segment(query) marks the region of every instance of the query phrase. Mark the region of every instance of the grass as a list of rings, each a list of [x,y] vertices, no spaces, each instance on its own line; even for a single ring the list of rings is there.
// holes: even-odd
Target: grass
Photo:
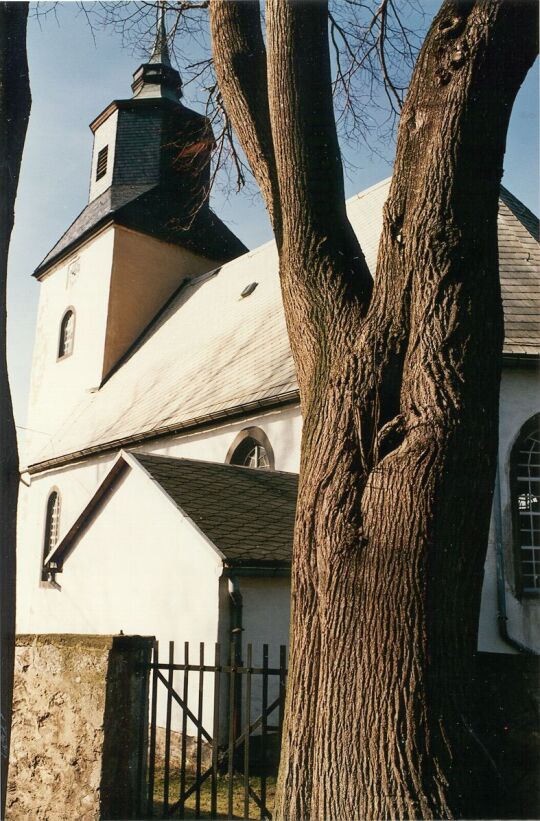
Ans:
[[[233,813],[231,817],[228,812],[228,801],[229,779],[227,775],[219,775],[217,781],[217,816],[211,816],[211,778],[207,779],[201,787],[200,804],[200,818],[207,819],[215,818],[220,819],[261,819],[260,810],[250,796],[249,807],[249,816],[244,815],[244,776],[236,774],[233,778]],[[154,818],[161,818],[163,809],[163,773],[156,770],[154,794]],[[173,805],[179,798],[180,770],[171,771],[169,787],[169,806]],[[269,776],[266,780],[266,805],[269,811],[273,812],[276,782],[275,776]],[[187,819],[195,819],[195,794],[186,801],[183,817]],[[250,787],[260,796],[261,780],[257,775],[249,778]],[[186,782],[186,787],[190,786],[194,779],[188,775]],[[180,818],[179,811],[168,817]]]

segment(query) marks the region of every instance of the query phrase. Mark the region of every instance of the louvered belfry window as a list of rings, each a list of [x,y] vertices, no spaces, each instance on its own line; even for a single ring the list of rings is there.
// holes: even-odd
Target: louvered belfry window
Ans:
[[[75,319],[74,311],[70,309],[64,314],[60,328],[60,334],[58,352],[58,358],[68,357],[73,351]]]
[[[60,496],[57,490],[53,490],[48,497],[46,512],[45,530],[42,562],[43,566],[46,558],[54,548],[58,541],[60,518]],[[42,572],[42,581],[47,581],[49,573],[43,567]]]
[[[529,595],[540,594],[540,416],[536,416],[523,429],[514,447],[512,462],[512,489],[514,513],[517,573],[522,594]]]
[[[107,145],[98,152],[96,172],[96,181],[100,179],[105,176],[107,169],[108,149]]]

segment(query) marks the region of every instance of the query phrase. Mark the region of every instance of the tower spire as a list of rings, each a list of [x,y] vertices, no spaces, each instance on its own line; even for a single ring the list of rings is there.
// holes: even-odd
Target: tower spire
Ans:
[[[177,103],[182,95],[181,89],[182,85],[179,73],[172,67],[168,47],[165,20],[166,0],[159,0],[157,4],[156,34],[152,51],[148,61],[139,67],[133,76],[134,80],[132,84],[133,96],[137,98],[166,98]]]
[[[150,58],[148,63],[156,63],[171,66],[167,38],[165,19],[165,5],[163,0],[159,0],[157,7],[156,38]]]

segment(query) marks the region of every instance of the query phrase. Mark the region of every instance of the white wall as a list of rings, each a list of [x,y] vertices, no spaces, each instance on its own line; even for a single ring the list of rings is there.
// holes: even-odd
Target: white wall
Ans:
[[[34,348],[27,427],[31,430],[24,451],[31,451],[33,455],[46,445],[58,430],[63,421],[80,401],[85,392],[98,386],[101,380],[114,241],[114,229],[110,227],[82,246],[72,255],[52,268],[39,283],[40,295]],[[69,307],[75,310],[73,353],[58,360],[59,331],[62,318]],[[68,274],[72,263],[78,263],[78,273],[74,278]]]
[[[110,495],[77,541],[71,554],[66,558],[63,571],[57,577],[61,590],[39,587],[31,611],[24,614],[21,632],[123,634],[154,635],[160,642],[160,660],[168,660],[168,641],[175,641],[176,660],[183,659],[183,641],[191,642],[192,653],[198,654],[199,641],[205,642],[209,650],[217,640],[219,607],[218,588],[222,565],[221,559],[155,484],[142,470],[129,468],[113,488]],[[210,689],[205,697],[205,722],[211,728],[212,694]],[[197,697],[196,676],[192,675],[191,709],[196,712]],[[164,723],[165,700],[161,697],[158,715],[160,723]],[[176,673],[176,685],[181,688],[181,676]],[[175,724],[180,721],[175,709]]]
[[[22,633],[40,629],[43,595],[39,587],[46,501],[52,486],[59,487],[62,497],[61,532],[65,532],[78,515],[111,465],[115,454],[91,459],[86,462],[32,477],[30,488],[21,486],[19,511],[18,628]],[[515,595],[511,533],[510,501],[508,495],[508,471],[511,448],[521,427],[540,408],[538,378],[531,370],[506,368],[503,376],[501,390],[500,459],[503,468],[502,485],[503,530],[506,560],[508,625],[509,632],[520,641],[538,646],[540,637],[540,602],[533,599],[519,600]],[[299,464],[301,421],[298,405],[265,413],[200,432],[144,444],[138,449],[152,453],[222,462],[231,444],[242,429],[251,426],[261,427],[269,438],[274,450],[277,470],[297,471]],[[492,526],[486,562],[479,629],[479,648],[486,651],[499,652],[513,652],[498,636],[496,574],[494,543],[494,530]],[[263,616],[261,629],[265,627]]]
[[[540,652],[540,600],[531,598],[520,598],[516,595],[511,506],[509,479],[510,459],[512,448],[523,425],[536,413],[540,412],[540,384],[538,375],[533,369],[515,368],[506,368],[503,373],[501,385],[499,443],[499,466],[502,518],[502,534],[506,582],[507,624],[509,635]],[[499,637],[497,620],[498,606],[497,602],[496,557],[495,547],[496,531],[492,514],[488,550],[485,566],[479,628],[479,649],[484,651],[510,653],[516,652]],[[498,503],[495,497],[494,506]]]
[[[89,195],[89,203],[109,188],[112,183],[112,179],[115,155],[116,135],[118,120],[118,110],[114,110],[109,116],[95,131],[94,136]],[[97,163],[98,152],[108,145],[107,165],[106,174],[98,180],[96,180]]]
[[[280,645],[286,645],[288,652],[289,644],[290,601],[290,578],[270,578],[240,577],[239,583],[243,601],[243,659],[245,663],[247,644],[252,643],[253,666],[262,666],[263,644],[268,644],[269,656],[269,668],[279,668]],[[251,720],[255,720],[262,712],[262,676],[254,675],[252,681]],[[272,675],[268,682],[268,706],[279,696],[279,676]],[[268,716],[268,724],[276,726],[278,722],[278,710],[276,709]]]
[[[299,406],[295,405],[282,408],[221,425],[212,429],[163,439],[153,442],[146,443],[135,449],[156,454],[218,462],[224,462],[230,447],[239,432],[250,427],[260,427],[269,439],[274,452],[276,470],[292,472],[299,472],[301,431],[302,423]]]
[[[73,465],[30,476],[30,487],[20,483],[18,525],[18,560],[17,607],[19,632],[39,631],[40,615],[44,600],[39,585],[43,547],[45,515],[48,496],[53,488],[58,488],[61,497],[60,538],[77,518],[109,470],[116,456],[115,452],[99,457],[92,457]],[[138,450],[156,454],[223,462],[232,443],[240,431],[245,427],[256,426],[264,430],[274,449],[277,470],[298,471],[301,427],[299,407],[289,407],[205,431],[142,445]]]

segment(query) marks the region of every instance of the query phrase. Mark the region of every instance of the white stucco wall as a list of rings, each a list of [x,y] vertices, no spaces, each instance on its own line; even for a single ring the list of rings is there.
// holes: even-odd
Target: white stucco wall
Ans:
[[[91,167],[91,171],[89,195],[89,203],[109,188],[112,182],[112,176],[114,164],[117,126],[118,122],[118,110],[114,110],[95,131]],[[108,145],[107,164],[106,174],[98,180],[96,180],[97,163],[98,152]]]
[[[299,406],[295,405],[282,408],[228,423],[215,428],[146,443],[135,449],[147,452],[175,457],[191,458],[224,463],[228,452],[238,433],[249,427],[260,427],[268,438],[274,452],[276,470],[298,473],[300,460],[300,447],[302,423]]]
[[[31,487],[20,486],[19,518],[18,630],[24,632],[48,630],[50,592],[39,588],[46,502],[52,488],[57,486],[62,496],[61,533],[65,532],[82,510],[109,469],[116,453],[31,477]],[[508,471],[511,448],[521,427],[540,408],[538,378],[532,370],[506,368],[503,377],[501,391],[500,458],[507,601],[509,633],[524,643],[538,646],[540,635],[540,603],[533,599],[519,600],[515,595],[511,533],[510,501],[508,495]],[[137,449],[150,453],[223,462],[231,444],[242,429],[253,426],[260,427],[268,437],[274,450],[276,470],[298,471],[300,450],[301,420],[298,406],[291,406],[233,422],[202,431],[143,444]],[[288,595],[285,587],[278,589],[282,580],[274,580],[278,585],[263,606],[261,598],[257,603],[256,588],[246,588],[245,599],[247,631],[243,640],[262,643],[269,628],[268,644],[287,643]],[[486,651],[499,652],[513,652],[498,636],[496,574],[494,543],[495,534],[492,526],[486,562],[479,629],[479,648]],[[257,580],[256,585],[269,585],[271,580]],[[222,615],[227,605],[221,604]],[[98,631],[94,624],[90,631]],[[273,615],[268,618],[269,607]],[[168,629],[167,640],[172,636]]]
[[[289,644],[290,601],[290,578],[268,578],[240,577],[239,584],[243,601],[243,660],[246,661],[246,650],[248,643],[252,644],[253,662],[254,666],[262,666],[263,644],[268,644],[269,656],[269,668],[279,668],[280,645],[285,645],[288,652]],[[262,707],[262,676],[255,675],[252,682],[251,716],[253,721],[260,715]],[[268,703],[269,705],[279,696],[279,676],[272,675],[268,682]],[[278,713],[277,709],[268,716],[268,725],[278,725]]]
[[[30,476],[30,488],[21,482],[19,496],[18,531],[18,632],[33,632],[36,628],[43,603],[42,594],[38,585],[41,573],[46,508],[48,496],[53,488],[57,488],[61,495],[60,538],[77,518],[109,470],[116,457],[115,452],[99,457],[92,457],[72,465]],[[301,422],[298,406],[270,412],[204,431],[145,444],[136,449],[154,454],[223,462],[232,443],[243,428],[252,426],[259,427],[266,433],[274,449],[276,469],[297,472],[299,465]]]
[[[516,594],[509,472],[511,451],[522,427],[534,414],[540,412],[540,383],[538,374],[535,369],[515,368],[504,369],[501,383],[499,443],[499,469],[502,535],[506,584],[507,627],[510,636],[540,652],[540,600],[532,598],[519,598]],[[516,653],[499,635],[497,620],[498,611],[496,565],[496,530],[492,513],[492,519],[485,567],[479,627],[479,650],[491,652]],[[494,512],[497,504],[495,495]]]
[[[222,565],[221,559],[143,470],[128,468],[91,520],[90,525],[77,540],[57,579],[61,586],[60,591],[39,585],[34,573],[35,591],[32,607],[19,614],[20,632],[123,634],[155,635],[160,643],[160,660],[167,660],[169,640],[175,641],[177,662],[183,655],[183,643],[189,640],[193,654],[198,655],[199,642],[204,642],[210,651],[218,638],[219,601],[218,588]],[[209,691],[205,705],[205,719],[211,728],[212,700]],[[160,723],[164,722],[165,701],[161,697],[158,716]],[[196,709],[197,692],[194,684],[189,706]],[[177,684],[181,688],[181,677],[177,675]]]
[[[114,241],[114,229],[110,227],[79,248],[76,253],[51,268],[39,283],[40,295],[35,338],[27,426],[30,430],[25,450],[39,451],[59,429],[62,422],[80,401],[85,392],[98,386],[101,380]],[[58,352],[60,325],[67,308],[72,308],[75,313],[73,353],[59,360]],[[79,267],[76,276],[71,276],[69,272],[73,264]]]

